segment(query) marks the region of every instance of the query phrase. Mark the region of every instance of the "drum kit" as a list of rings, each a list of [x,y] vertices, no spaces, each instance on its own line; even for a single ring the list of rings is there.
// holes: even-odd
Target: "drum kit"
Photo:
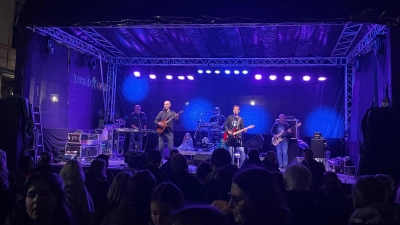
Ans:
[[[194,137],[195,141],[195,144],[197,148],[201,148],[205,151],[211,151],[218,145],[222,138],[224,132],[223,127],[224,126],[219,126],[219,124],[215,122],[202,122],[202,117],[206,115],[201,113],[197,115],[200,117],[197,121],[197,125]]]

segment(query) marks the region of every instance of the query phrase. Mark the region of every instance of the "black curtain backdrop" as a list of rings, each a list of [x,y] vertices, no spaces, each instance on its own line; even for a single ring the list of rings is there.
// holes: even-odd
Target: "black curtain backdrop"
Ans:
[[[248,132],[255,134],[269,134],[272,125],[280,113],[296,117],[304,124],[299,128],[300,137],[312,136],[315,131],[322,132],[324,137],[331,138],[342,138],[344,133],[344,85],[343,68],[252,68],[247,75],[236,75],[232,73],[228,75],[224,74],[225,68],[209,68],[213,71],[219,69],[222,74],[197,74],[197,68],[174,67],[146,68],[121,67],[117,79],[117,97],[116,108],[117,118],[127,118],[136,104],[141,105],[142,111],[146,113],[149,120],[150,127],[154,127],[153,120],[162,108],[164,100],[170,100],[174,111],[184,110],[181,119],[181,124],[173,127],[178,131],[192,131],[196,129],[197,121],[201,119],[207,122],[215,106],[220,107],[222,114],[226,116],[231,115],[233,105],[238,104],[241,108],[241,115],[244,119],[246,126],[253,124],[257,126]],[[177,75],[187,75],[192,73],[196,79],[192,81],[186,80],[182,81],[177,79]],[[270,74],[274,74],[279,78],[275,81],[271,81],[267,78]],[[311,81],[306,82],[301,79],[303,75],[311,75]],[[143,78],[137,78],[133,76],[133,71],[140,71]],[[294,76],[292,81],[287,82],[282,79],[286,75]],[[262,80],[256,81],[253,76],[258,73],[263,75]],[[327,77],[325,82],[316,81],[319,75]],[[152,80],[148,79],[148,74],[156,74],[158,79]],[[168,74],[174,75],[174,80],[168,80],[164,78]],[[250,106],[250,99],[256,99],[256,106]],[[201,118],[199,114],[205,114]]]
[[[68,49],[53,42],[54,54],[49,54],[45,53],[47,38],[37,35],[32,35],[28,52],[29,64],[26,73],[30,78],[25,86],[29,92],[29,99],[32,104],[36,106],[40,105],[42,114],[42,124],[43,128],[91,129],[95,128],[99,125],[99,121],[103,114],[104,109],[100,67],[98,59],[96,69],[90,69],[87,64],[91,57]],[[51,102],[51,94],[58,94],[58,102]],[[107,68],[107,64],[103,63],[104,78],[106,76]]]
[[[359,60],[361,67],[359,71],[355,71],[354,76],[353,94],[350,127],[350,132],[348,146],[348,153],[352,159],[354,164],[358,166],[360,145],[362,142],[362,137],[361,126],[362,118],[369,108],[374,107],[380,107],[383,99],[385,96],[385,90],[388,86],[388,93],[390,100],[392,95],[391,87],[390,54],[389,48],[386,47],[391,45],[389,38],[385,38],[383,44],[383,54],[377,54],[376,48],[373,50],[363,58]]]

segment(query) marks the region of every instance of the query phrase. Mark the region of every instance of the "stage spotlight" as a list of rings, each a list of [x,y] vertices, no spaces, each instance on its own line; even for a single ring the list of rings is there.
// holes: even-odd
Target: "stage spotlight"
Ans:
[[[140,72],[136,71],[133,73],[135,77],[140,77]]]
[[[244,74],[248,74],[248,71],[247,70],[243,70],[242,73]]]
[[[285,75],[284,80],[289,81],[293,78],[290,76],[286,76]]]
[[[166,77],[169,81],[170,80],[173,78],[172,75],[166,75]]]
[[[320,81],[324,81],[328,78],[324,77],[319,77],[318,80]]]
[[[269,78],[271,80],[276,80],[277,78],[277,76],[275,75],[270,75]]]
[[[88,64],[88,67],[92,69],[95,69],[96,67],[96,58],[94,57],[90,57]]]
[[[53,54],[54,53],[54,49],[53,45],[54,45],[53,41],[50,39],[48,39],[46,43],[45,49],[45,53],[49,54]]]
[[[198,70],[198,73],[201,74],[203,73],[203,70]]]
[[[234,70],[234,74],[239,74],[240,72],[238,70]]]
[[[303,76],[303,80],[305,81],[309,81],[310,80],[310,76]]]
[[[194,80],[194,77],[192,75],[188,75],[187,78],[189,80]]]
[[[156,75],[155,74],[151,74],[149,75],[150,79],[156,79]]]
[[[225,74],[230,74],[230,71],[229,70],[225,70]]]
[[[180,80],[184,80],[186,78],[183,76],[178,76],[179,81]]]
[[[206,70],[206,73],[209,74],[212,72],[210,70]]]
[[[189,105],[189,102],[184,103],[187,105]]]
[[[220,71],[219,70],[215,70],[215,74],[220,74]]]
[[[255,99],[251,99],[250,102],[251,105],[254,106],[256,102]]]
[[[51,102],[55,102],[53,103],[58,102],[59,98],[58,94],[50,94],[50,96]]]
[[[261,80],[262,79],[262,75],[258,74],[256,74],[255,77],[256,80]]]

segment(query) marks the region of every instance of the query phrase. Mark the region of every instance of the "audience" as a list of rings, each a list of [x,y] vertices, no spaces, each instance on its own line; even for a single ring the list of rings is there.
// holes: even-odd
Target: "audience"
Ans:
[[[52,164],[53,160],[53,154],[45,151],[40,154],[40,159],[39,157],[38,163],[36,168],[32,169],[31,173],[33,173],[39,171],[44,172],[48,172],[59,173],[59,169],[58,168],[53,166]]]
[[[106,161],[105,161],[101,159],[96,159],[94,160],[93,160],[87,172],[86,176],[85,185],[90,193],[92,197],[93,202],[95,209],[96,209],[101,206],[105,203],[107,194],[109,190],[110,186],[109,182],[107,181],[106,168]]]
[[[229,151],[223,148],[219,148],[217,149],[216,149],[212,152],[210,164],[211,164],[212,170],[207,176],[207,180],[211,180],[214,179],[218,170],[219,169],[227,165],[230,165],[232,160],[231,153],[230,155]]]
[[[280,172],[279,168],[279,164],[276,161],[276,155],[274,151],[268,151],[266,154],[266,155],[262,162],[265,167],[268,171],[272,173],[273,172]]]
[[[301,164],[292,164],[286,168],[283,175],[283,179],[286,190],[285,199],[286,206],[289,208],[292,214],[293,224],[295,225],[312,224],[319,225],[319,218],[318,218],[316,201],[314,199],[313,194],[310,190],[311,184],[311,173],[309,169]]]
[[[167,162],[163,164],[160,168],[160,169],[163,173],[165,177],[167,177],[171,175],[172,174],[171,161],[174,155],[179,154],[179,151],[176,149],[174,149],[170,151],[170,157]]]
[[[114,178],[114,174],[109,170],[108,171],[109,165],[109,157],[110,159],[109,155],[104,154],[100,154],[94,159],[101,159],[105,161],[106,163],[106,169],[107,181],[111,184],[113,182]]]
[[[283,208],[280,194],[276,182],[271,174],[267,170],[258,168],[250,168],[252,169],[245,170],[235,175],[232,180],[229,206],[232,210],[233,215],[237,224],[246,225],[257,225],[261,224],[278,225],[283,225],[288,223],[288,219],[284,209]]]
[[[4,224],[9,216],[11,215],[12,211],[15,201],[15,197],[12,193],[9,188],[9,174],[7,166],[7,163],[6,152],[0,149],[0,201],[0,224]]]
[[[313,191],[317,191],[323,184],[323,179],[325,171],[325,167],[322,163],[318,162],[314,159],[313,152],[310,148],[304,150],[304,159],[301,163],[308,168],[311,172],[312,178],[312,185],[311,190]]]
[[[85,176],[80,163],[75,160],[70,160],[61,168],[60,175],[64,183],[64,187],[66,198],[66,203],[70,210],[74,219],[77,225],[85,225],[89,223],[92,217],[95,212],[95,210],[91,196],[84,184],[85,180]]]
[[[206,162],[203,162],[199,164],[196,171],[196,175],[197,179],[200,183],[205,184],[208,182],[207,178],[206,178],[207,176],[212,170],[210,163]]]
[[[22,156],[19,160],[18,166],[14,179],[15,184],[12,184],[16,187],[15,188],[14,192],[18,195],[22,194],[21,193],[25,182],[30,175],[31,174],[31,170],[34,168],[34,164],[33,160],[31,156],[27,155],[28,156]]]
[[[391,176],[383,174],[378,174],[374,176],[378,178],[379,178],[384,185],[388,195],[388,201],[391,203],[393,203],[395,199],[395,182]]]
[[[155,176],[157,183],[160,183],[164,181],[164,175],[159,167],[160,167],[162,158],[161,155],[160,151],[156,150],[153,150],[148,153],[148,161],[147,170],[148,170]]]
[[[203,202],[204,185],[197,181],[197,179],[187,171],[188,166],[187,164],[187,160],[184,156],[180,154],[176,154],[172,159],[171,164],[172,162],[172,168],[173,172],[168,178],[168,180],[178,186],[182,192],[185,198],[188,203],[198,203]]]
[[[249,151],[248,155],[248,159],[244,160],[243,164],[242,164],[241,168],[251,167],[258,166],[264,168],[264,164],[261,162],[259,152],[257,149],[253,149]]]
[[[398,215],[395,215],[395,212],[389,203],[388,199],[388,195],[385,186],[380,179],[374,176],[369,175],[358,177],[353,187],[352,193],[353,201],[353,207],[355,210],[351,216],[349,222],[350,225],[361,224],[399,224]]]
[[[152,223],[150,224],[157,225],[172,225],[173,221],[173,213],[183,208],[185,203],[184,197],[179,188],[172,183],[168,182],[165,182],[158,185],[155,189],[152,195],[151,202],[151,215]]]
[[[145,170],[136,172],[130,179],[128,183],[127,193],[127,197],[122,199],[122,200],[118,206],[110,210],[105,217],[101,225],[129,225],[146,225],[150,223],[151,214],[150,207],[150,196],[152,192],[156,186],[156,181],[153,175],[149,171]]]
[[[71,216],[68,209],[65,204],[65,195],[62,180],[60,176],[54,173],[42,172],[36,172],[29,176],[24,185],[21,193],[21,197],[17,203],[17,206],[13,215],[9,220],[7,224],[14,225],[52,225],[56,224],[61,225],[69,225],[73,224]]]

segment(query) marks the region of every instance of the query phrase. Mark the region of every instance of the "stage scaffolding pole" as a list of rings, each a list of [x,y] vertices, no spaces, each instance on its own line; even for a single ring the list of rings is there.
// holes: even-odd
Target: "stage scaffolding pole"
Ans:
[[[349,138],[350,130],[350,124],[352,108],[353,89],[354,81],[353,70],[353,66],[351,65],[347,65],[344,67],[345,79],[345,96],[344,94],[345,100],[345,138],[347,139]]]
[[[107,75],[107,79],[105,88],[106,96],[106,101],[104,118],[104,122],[105,124],[110,123],[114,123],[115,117],[115,106],[116,86],[116,79],[118,66],[115,64],[110,63],[108,66]]]

